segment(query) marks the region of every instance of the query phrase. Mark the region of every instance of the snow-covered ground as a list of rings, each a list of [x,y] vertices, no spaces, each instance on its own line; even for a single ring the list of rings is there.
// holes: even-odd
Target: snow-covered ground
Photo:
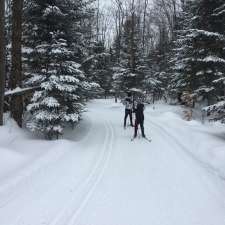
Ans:
[[[202,124],[196,121],[187,122],[182,119],[182,108],[160,104],[147,107],[145,114],[145,125],[146,135],[152,138],[152,143],[140,138],[132,142],[133,129],[129,127],[124,131],[122,124],[124,113],[123,107],[120,103],[116,104],[111,100],[95,100],[88,105],[88,109],[81,124],[73,131],[68,131],[63,140],[53,141],[43,141],[33,137],[29,134],[18,129],[12,121],[8,121],[5,127],[0,128],[0,225],[151,225],[225,225],[225,128],[218,124]]]

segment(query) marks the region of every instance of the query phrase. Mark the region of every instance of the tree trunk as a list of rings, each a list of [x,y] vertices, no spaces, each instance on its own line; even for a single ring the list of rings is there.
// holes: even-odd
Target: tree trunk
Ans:
[[[134,0],[132,0],[132,7],[131,22],[131,42],[130,51],[131,57],[130,55],[131,59],[131,63],[130,61],[132,71],[134,74],[135,70],[135,54],[134,43],[135,23],[135,11]]]
[[[5,0],[0,0],[0,126],[4,125],[3,124],[4,105],[4,101],[5,85]]]
[[[15,0],[13,1],[12,12],[12,67],[10,81],[10,87],[12,90],[19,87],[21,88],[22,86],[22,55],[21,51],[22,43],[22,18],[23,0]],[[12,96],[11,101],[11,115],[13,119],[17,122],[20,127],[22,127],[23,104],[23,96]]]
[[[118,63],[120,63],[120,58],[121,44],[121,31],[122,33],[121,28],[121,12],[120,5],[118,7],[118,14],[119,12],[118,18],[119,16],[118,21],[118,26],[119,26],[118,30],[119,28],[118,33],[118,46],[117,50],[118,50],[117,56],[118,60]],[[120,2],[118,3],[120,4]]]
[[[96,40],[98,43],[99,39],[99,34],[100,32],[99,33],[100,27],[100,17],[99,19],[100,15],[99,17],[100,11],[100,2],[101,1],[97,0],[97,28],[96,26],[97,34]]]
[[[162,0],[162,6],[167,19],[171,34],[173,36],[174,33],[174,27],[173,24],[174,26],[173,21],[171,18],[171,15],[167,7],[166,2],[165,0]],[[172,36],[172,40],[173,38]]]
[[[147,10],[148,0],[145,0],[144,11],[143,26],[143,35],[142,40],[143,52],[146,52],[145,47],[145,40],[146,26],[146,18]]]
[[[120,63],[121,55],[121,42],[122,34],[123,18],[123,9],[121,0],[116,0],[118,15],[117,13],[116,19],[117,35],[117,41],[116,52],[117,62]]]

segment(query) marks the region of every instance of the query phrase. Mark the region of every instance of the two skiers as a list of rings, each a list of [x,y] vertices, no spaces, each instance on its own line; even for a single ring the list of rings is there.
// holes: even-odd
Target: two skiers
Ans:
[[[131,93],[128,93],[128,95],[125,99],[124,101],[125,109],[124,126],[125,129],[126,127],[126,121],[129,114],[130,120],[130,124],[133,128],[134,126],[134,138],[138,137],[137,136],[137,133],[139,125],[140,125],[141,129],[142,137],[145,138],[144,125],[144,106],[143,102],[141,98],[138,98],[135,102],[132,98]],[[132,113],[134,112],[135,114],[135,124],[133,127]]]

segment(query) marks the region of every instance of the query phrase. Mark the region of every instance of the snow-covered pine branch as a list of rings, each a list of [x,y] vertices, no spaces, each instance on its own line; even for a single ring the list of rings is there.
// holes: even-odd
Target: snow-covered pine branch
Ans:
[[[5,97],[8,97],[14,95],[23,95],[27,93],[31,93],[40,88],[40,86],[37,86],[33,87],[21,88],[19,87],[13,90],[9,90],[5,92]]]

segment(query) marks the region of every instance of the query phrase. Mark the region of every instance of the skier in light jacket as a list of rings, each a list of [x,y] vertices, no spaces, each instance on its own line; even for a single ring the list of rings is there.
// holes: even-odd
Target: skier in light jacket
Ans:
[[[127,117],[129,116],[130,120],[130,124],[133,128],[132,112],[133,106],[131,93],[128,93],[128,95],[125,99],[124,101],[125,109],[124,125],[124,128],[126,128]]]

